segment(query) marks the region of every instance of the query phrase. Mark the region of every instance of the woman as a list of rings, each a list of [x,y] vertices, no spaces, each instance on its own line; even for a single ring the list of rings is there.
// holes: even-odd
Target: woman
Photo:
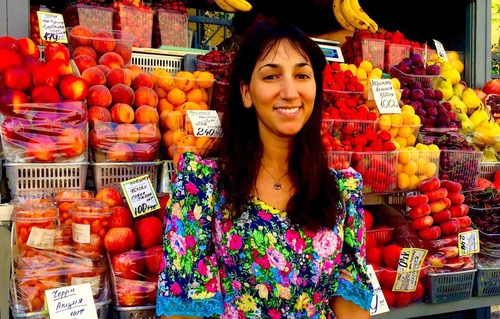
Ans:
[[[364,221],[361,197],[361,178],[354,170],[330,173],[321,142],[320,131],[322,95],[322,74],[326,61],[319,47],[299,30],[291,25],[273,25],[259,24],[247,38],[234,61],[231,79],[232,95],[222,121],[224,135],[219,144],[213,146],[205,160],[191,153],[182,154],[177,166],[178,174],[172,189],[172,196],[165,218],[164,256],[165,268],[160,274],[156,313],[164,318],[207,317],[218,315],[223,318],[334,318],[368,318],[373,291],[366,274],[364,236]]]

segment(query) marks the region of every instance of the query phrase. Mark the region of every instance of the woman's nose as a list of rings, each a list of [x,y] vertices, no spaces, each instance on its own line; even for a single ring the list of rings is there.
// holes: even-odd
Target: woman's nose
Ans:
[[[281,85],[281,92],[280,97],[285,100],[292,100],[298,98],[299,94],[296,86],[297,84],[293,77],[289,76],[284,76]]]

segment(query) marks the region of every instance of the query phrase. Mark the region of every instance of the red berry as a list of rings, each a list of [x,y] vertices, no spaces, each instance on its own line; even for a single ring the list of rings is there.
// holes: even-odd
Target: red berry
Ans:
[[[358,83],[358,79],[357,76],[352,76],[349,81],[351,84],[356,84]]]

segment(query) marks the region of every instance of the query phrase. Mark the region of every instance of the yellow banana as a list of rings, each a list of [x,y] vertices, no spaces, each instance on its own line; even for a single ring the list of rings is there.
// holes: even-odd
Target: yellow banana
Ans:
[[[229,12],[236,12],[237,10],[229,5],[223,0],[215,0],[216,4],[224,11]]]
[[[228,5],[234,8],[239,11],[247,12],[251,10],[252,9],[252,5],[248,2],[245,0],[224,0]]]
[[[353,10],[357,15],[359,17],[368,24],[369,28],[369,31],[374,33],[378,31],[378,26],[376,22],[368,16],[368,15],[360,6],[358,0],[351,0],[351,6]]]
[[[356,29],[351,25],[349,24],[342,14],[340,6],[340,1],[342,0],[334,0],[333,3],[333,9],[334,15],[337,21],[340,25],[343,28],[347,30],[353,31]]]
[[[349,0],[341,0],[340,2],[340,6],[343,17],[344,16],[348,23],[358,29],[366,30],[370,29],[367,23],[357,16],[351,6],[351,1]]]

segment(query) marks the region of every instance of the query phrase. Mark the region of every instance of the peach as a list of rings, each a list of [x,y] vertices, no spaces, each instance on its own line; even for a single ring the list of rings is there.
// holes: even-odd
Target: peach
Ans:
[[[428,198],[426,195],[420,194],[422,195],[415,195],[407,196],[405,202],[406,200],[406,205],[411,208],[423,204],[427,204],[428,202]]]
[[[103,54],[109,52],[113,51],[115,47],[115,41],[113,36],[110,32],[102,31],[98,31],[94,36],[92,44],[94,49],[99,53]]]
[[[67,75],[61,78],[59,87],[61,95],[66,99],[68,99],[80,101],[84,100],[87,96],[88,90],[87,84],[84,80],[73,75]]]
[[[73,59],[81,55],[85,55],[90,57],[95,61],[97,62],[97,54],[93,48],[89,46],[78,46],[73,52]]]
[[[431,211],[433,213],[439,212],[439,211],[450,208],[451,205],[451,201],[447,198],[443,198],[435,202],[430,203]]]
[[[459,217],[456,217],[452,219],[457,220],[458,220],[460,224],[460,228],[465,228],[470,226],[472,222],[471,218],[468,216],[463,216]]]
[[[50,85],[56,87],[58,86],[59,82],[59,77],[58,70],[53,68],[49,68],[48,66],[43,66],[36,68],[32,73],[33,86],[44,85]]]
[[[117,143],[118,142],[132,143],[137,143],[139,139],[139,132],[135,125],[131,124],[118,124],[115,129],[115,134]]]
[[[111,114],[112,120],[113,122],[118,124],[123,123],[133,123],[134,121],[134,112],[131,106],[128,105],[123,103],[119,103],[114,105],[111,109]]]
[[[136,77],[134,72],[132,70],[125,68],[124,70],[126,74],[127,77],[130,78],[131,83],[132,81],[135,77]]]
[[[142,68],[140,66],[136,65],[129,65],[125,68],[132,70],[136,76],[143,72]]]
[[[119,227],[115,228],[111,228],[106,234],[104,240],[104,245],[107,251],[111,254],[123,253],[132,249],[136,246],[137,239],[136,235],[132,229],[128,227]]]
[[[153,284],[146,285],[147,282],[134,280],[121,279],[117,282],[116,287],[116,293],[118,301],[118,305],[124,307],[131,307],[138,306],[142,305],[145,301],[147,297],[148,292],[153,289]]]
[[[69,61],[69,52],[67,48],[63,44],[54,42],[49,42],[46,46],[44,52],[44,58],[46,63],[56,59],[62,59],[68,61]]]
[[[72,68],[68,61],[60,59],[56,59],[49,62],[48,62],[46,66],[50,69],[55,69],[57,73],[59,76],[63,75],[72,74]]]
[[[159,129],[156,125],[152,124],[145,124],[147,125],[142,125],[139,130],[139,142],[142,143],[159,143],[161,139],[161,133]]]
[[[156,108],[158,104],[158,97],[155,91],[150,88],[146,87],[140,87],[135,93],[135,106],[138,107],[143,105],[147,105]]]
[[[30,97],[31,97],[31,103],[56,103],[60,102],[60,96],[58,90],[52,86],[48,85],[39,85],[41,86],[36,86],[32,89]]]
[[[7,36],[4,36],[0,37],[0,49],[8,49],[14,51],[19,54],[22,54],[22,48],[19,42],[15,39],[11,37]]]
[[[2,72],[10,66],[13,65],[21,65],[22,63],[22,59],[20,55],[14,51],[7,49],[0,49],[0,55],[3,59],[0,59],[0,73],[4,73]]]
[[[92,35],[93,37],[92,31],[91,31],[85,27],[80,25],[77,25],[71,29],[71,40],[74,44],[75,47],[82,46],[88,46],[92,44]]]
[[[110,206],[108,207],[112,208],[116,206],[123,206],[123,199],[119,191],[114,188],[110,187],[107,187],[102,189],[96,194],[95,198],[96,200],[105,202]],[[135,245],[131,247],[132,249]]]
[[[144,254],[145,256],[145,260],[146,266],[149,271],[154,274],[158,274],[163,270],[161,266],[162,265],[163,255],[163,246],[161,245],[155,245],[157,246],[153,246],[146,249]]]
[[[126,207],[120,206],[116,206],[111,209],[111,215],[109,219],[109,227],[110,229],[118,227],[127,227],[132,228],[133,224],[133,218],[130,209]]]
[[[445,235],[449,235],[458,232],[460,229],[460,221],[456,219],[452,219],[439,225],[440,230],[441,228],[441,233]]]
[[[165,98],[161,98],[159,101],[157,108],[160,115],[166,110],[170,110],[170,111],[174,110],[174,106]]]
[[[26,56],[32,56],[38,59],[39,59],[40,55],[39,49],[37,45],[29,38],[22,38],[17,41],[19,44],[21,48],[21,54]]]
[[[432,216],[434,220],[434,224],[438,225],[447,221],[451,219],[451,214],[449,210],[447,209],[446,209],[439,212],[432,214]]]
[[[107,74],[110,70],[107,66],[103,65],[97,65],[96,67],[100,69],[103,73],[104,75],[108,75]]]
[[[175,85],[180,89],[185,92],[187,92],[192,89],[195,83],[195,81],[194,77],[192,73],[187,71],[180,71],[175,75],[174,80]]]
[[[32,129],[34,134],[52,136],[58,136],[62,129],[62,124],[61,119],[59,114],[54,111],[39,111],[34,114],[32,120]]]
[[[444,247],[439,249],[438,252],[442,254],[444,258],[455,258],[458,256],[459,252],[459,250],[457,246],[450,246],[448,247]]]
[[[32,137],[31,130],[31,123],[28,119],[20,117],[6,117],[1,125],[1,133],[3,138],[8,142],[17,145],[21,146],[25,146],[25,142],[26,142]]]
[[[86,137],[83,132],[78,129],[74,128],[66,128],[57,136],[56,143],[60,154],[65,157],[69,158],[78,156],[82,154],[86,151],[87,145],[87,141]]]
[[[137,90],[142,87],[147,87],[152,89],[153,87],[153,83],[149,75],[145,73],[139,73],[141,74],[135,76],[132,81],[131,86],[134,90]]]
[[[88,89],[87,102],[88,105],[92,107],[93,106],[97,106],[104,107],[106,108],[110,106],[112,102],[112,98],[111,94],[109,90],[106,86],[102,85],[94,85]]]
[[[134,90],[130,87],[122,83],[120,83],[113,86],[110,91],[112,96],[113,104],[122,103],[132,106],[134,103],[135,99],[135,95]]]
[[[31,74],[35,71],[34,70],[40,67],[45,66],[45,63],[39,60],[39,59],[29,55],[27,56],[22,56],[22,65],[23,65],[29,70]]]
[[[434,240],[438,239],[441,235],[441,228],[437,226],[433,226],[419,231],[418,232],[419,237],[424,240]]]
[[[125,143],[114,143],[107,151],[107,160],[110,162],[128,162],[132,161],[133,157],[133,151],[129,145]]]
[[[113,51],[114,52],[121,56],[125,65],[129,63],[130,63],[132,55],[132,50],[127,44],[121,43],[117,43]]]
[[[432,216],[426,215],[428,216],[423,216],[413,220],[410,225],[412,229],[418,231],[426,228],[432,226],[434,220]]]
[[[97,65],[95,61],[90,57],[86,55],[80,55],[73,59],[77,67],[80,72],[80,75],[84,71],[89,68],[94,67]]]
[[[124,66],[124,62],[121,56],[116,53],[112,52],[107,52],[99,58],[99,64],[107,66],[110,69],[118,68],[122,68],[122,70]]]
[[[107,81],[107,87],[111,89],[114,85],[119,84],[121,83],[127,85],[125,86],[130,86],[131,82],[131,79],[129,78],[124,70],[120,68],[114,68],[109,71],[106,75]]]
[[[31,75],[29,71],[25,66],[21,65],[12,65],[7,68],[3,73],[1,79],[3,84],[6,89],[10,89],[22,91],[28,91],[31,86]]]
[[[30,139],[26,145],[26,154],[29,160],[35,162],[52,162],[56,160],[57,154],[57,148],[53,139],[47,136],[39,135]]]
[[[113,145],[116,141],[114,132],[111,128],[104,126],[97,126],[90,131],[89,136],[89,141],[90,145],[93,149],[101,151],[107,149]]]
[[[79,126],[84,126],[87,124],[88,116],[88,112],[86,104],[84,102],[80,101],[65,100],[58,104],[58,112],[61,116],[62,122],[63,127],[77,127],[82,128]]]
[[[163,223],[155,216],[150,216],[152,217],[147,217],[141,220],[138,225],[137,234],[139,244],[144,248],[148,248],[153,246],[162,244],[163,238]]]
[[[447,192],[446,188],[439,188],[439,189],[428,192],[424,195],[427,195],[430,203],[435,202],[448,196],[448,190]]]
[[[463,194],[459,193],[448,193],[448,197],[450,200],[452,205],[458,205],[462,204],[465,200],[465,196]]]
[[[417,186],[417,187],[420,192],[422,192],[426,193],[431,191],[436,190],[440,188],[441,183],[438,177],[433,177],[420,181]]]
[[[414,207],[410,210],[409,214],[410,218],[414,219],[428,215],[431,213],[431,209],[430,205],[426,204],[421,204],[419,205]]]
[[[426,256],[425,261],[430,264],[430,266],[434,267],[435,268],[443,268],[446,263],[446,259],[443,255],[439,253],[434,253],[436,254],[428,255]]]
[[[134,144],[132,148],[133,153],[133,157],[135,161],[144,162],[149,162],[153,161],[158,158],[157,157],[158,150],[157,146],[156,149],[152,144],[146,143],[137,143],[139,144]]]
[[[447,180],[443,180],[442,182],[441,180],[441,186],[446,189],[447,189],[449,193],[460,193],[462,189],[462,185],[460,183],[452,181]]]
[[[122,253],[113,255],[112,260],[112,267],[115,275],[121,278],[131,279],[135,279],[142,275],[144,271],[146,266],[145,261],[144,252],[140,251],[127,251]]]
[[[106,78],[105,74],[98,68],[96,67],[92,67],[83,71],[83,72],[81,76],[86,82],[89,89],[93,86],[98,85],[106,85]]]
[[[138,107],[135,112],[135,120],[137,124],[145,124],[150,123],[157,124],[159,121],[159,117],[158,113],[156,109],[146,105],[141,105],[143,106]]]

